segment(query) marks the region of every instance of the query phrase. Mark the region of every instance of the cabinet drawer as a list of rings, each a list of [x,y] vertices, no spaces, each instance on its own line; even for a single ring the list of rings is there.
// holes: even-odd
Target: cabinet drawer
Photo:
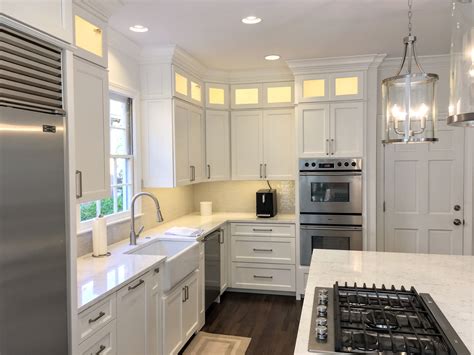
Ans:
[[[97,332],[91,337],[79,345],[78,355],[94,355],[98,354],[103,355],[115,355],[117,351],[116,346],[116,326],[115,320],[110,322]]]
[[[232,261],[237,262],[254,262],[288,264],[295,264],[295,238],[269,237],[260,237],[232,236]]]
[[[232,287],[236,288],[264,290],[287,291],[295,291],[295,265],[264,264],[246,263],[238,263],[234,262],[232,265]]]
[[[116,295],[114,294],[109,297],[103,301],[80,313],[78,319],[79,317],[79,343],[93,334],[116,317]]]
[[[236,235],[241,236],[260,236],[283,237],[295,237],[295,229],[294,224],[278,224],[256,223],[231,223],[231,232],[232,236]]]

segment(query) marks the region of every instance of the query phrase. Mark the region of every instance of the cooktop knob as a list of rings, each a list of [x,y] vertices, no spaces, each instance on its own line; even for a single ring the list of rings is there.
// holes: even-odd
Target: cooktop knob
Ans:
[[[305,165],[305,167],[309,167],[309,163],[307,162],[303,165]]]
[[[325,326],[317,326],[316,329],[316,338],[320,340],[324,340],[327,339],[328,332],[328,328]]]
[[[311,167],[315,167],[316,165],[317,164],[313,162],[311,165],[313,166]]]
[[[327,326],[327,318],[322,317],[318,317],[317,319],[316,317],[316,326]]]
[[[348,167],[349,165],[348,161],[347,163],[346,161],[344,164],[345,167]]]
[[[351,164],[354,168],[356,166],[356,162],[352,162],[353,163]]]
[[[319,294],[318,296],[318,300],[320,305],[326,305],[328,302],[328,295],[326,294]]]
[[[317,313],[318,317],[326,317],[327,315],[327,306],[323,305],[319,305],[318,307],[317,305]]]

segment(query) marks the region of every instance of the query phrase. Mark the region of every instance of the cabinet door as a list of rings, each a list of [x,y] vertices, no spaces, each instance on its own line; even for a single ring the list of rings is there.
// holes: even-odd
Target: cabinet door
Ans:
[[[229,115],[227,111],[206,110],[206,177],[208,181],[229,180],[230,178],[230,138]]]
[[[263,155],[262,132],[262,119],[263,115],[262,111],[237,111],[232,113],[231,122],[232,146],[231,150],[232,154],[232,180],[257,180],[263,178]]]
[[[264,178],[272,180],[290,180],[294,178],[295,162],[295,156],[294,143],[295,139],[294,116],[294,110],[265,110],[263,118],[263,134]]]
[[[170,354],[177,354],[182,345],[184,334],[182,333],[183,325],[182,321],[183,315],[184,291],[184,286],[182,287],[178,287],[163,299],[163,354],[167,355]]]
[[[77,6],[74,6],[74,43],[76,47],[74,51],[75,55],[95,63],[103,67],[108,67],[107,34],[107,24],[103,21],[85,11],[81,8]]]
[[[147,305],[147,333],[146,337],[147,355],[157,355],[161,354],[160,344],[161,334],[161,297],[159,281],[160,279],[160,269],[158,268],[150,272],[149,280],[146,285],[147,299],[146,301]]]
[[[280,82],[278,83],[268,83],[263,85],[263,107],[288,107],[293,106],[294,102],[293,92],[294,82]]]
[[[226,231],[225,229],[221,229],[220,233],[220,252],[221,256],[220,263],[220,290],[221,294],[224,293],[227,288],[228,282],[228,276],[227,278],[228,270],[228,262],[229,260],[227,256],[228,240],[227,236]]]
[[[109,130],[109,103],[108,74],[106,70],[98,66],[75,57],[74,62],[74,101],[75,113],[76,169],[81,172],[82,182],[78,192],[78,202],[86,202],[105,198],[110,195]]]
[[[329,132],[330,128],[329,115],[329,104],[303,104],[298,106],[297,112],[298,118],[299,157],[323,157],[329,155]]]
[[[330,100],[349,100],[364,99],[364,76],[363,72],[347,72],[345,73],[332,74],[330,77]]]
[[[189,131],[188,135],[189,141],[188,145],[189,153],[189,165],[192,166],[192,182],[200,182],[204,180],[204,154],[205,150],[204,143],[204,114],[202,109],[193,106],[189,106]]]
[[[347,103],[331,104],[331,132],[330,147],[331,155],[339,157],[360,157],[363,153],[363,148],[364,104],[361,102]]]
[[[72,44],[72,0],[29,1],[7,0],[2,0],[0,3],[0,13],[2,13],[50,35]]]
[[[296,79],[296,101],[299,103],[307,102],[326,101],[329,99],[330,90],[329,85],[330,81],[329,79],[329,75],[308,75],[310,76],[298,77]]]
[[[198,282],[198,293],[199,315],[199,329],[205,325],[205,258],[204,243],[199,243],[199,259]]]
[[[198,302],[198,284],[197,273],[194,273],[192,277],[185,283],[186,293],[182,311],[183,321],[182,321],[184,341],[186,341],[197,331],[198,323],[198,313],[199,309]]]
[[[206,107],[214,109],[229,109],[229,86],[224,84],[206,83]]]
[[[189,156],[189,118],[188,120],[189,112],[189,106],[181,101],[175,101],[174,112],[174,122],[175,126],[174,129],[175,141],[174,145],[175,153],[175,160],[176,184],[177,186],[182,185],[189,184],[191,179],[191,172]]]
[[[147,295],[146,285],[147,281],[145,275],[124,287],[117,292],[117,355],[146,354],[147,348],[146,344],[147,328],[147,314],[146,293]]]
[[[262,105],[262,84],[243,84],[239,85],[231,85],[231,108],[235,109],[239,109],[260,108]]]

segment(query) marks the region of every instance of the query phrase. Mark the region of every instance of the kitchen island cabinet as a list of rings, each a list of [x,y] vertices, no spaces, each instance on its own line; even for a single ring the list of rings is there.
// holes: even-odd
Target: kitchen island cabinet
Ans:
[[[474,257],[426,254],[387,253],[381,252],[329,250],[318,250],[313,253],[295,349],[295,355],[308,354],[308,344],[315,286],[331,288],[335,282],[344,283],[344,282],[370,285],[375,284],[378,288],[384,284],[388,287],[394,286],[399,289],[402,285],[406,288],[413,286],[420,293],[429,293],[471,353],[474,351]]]

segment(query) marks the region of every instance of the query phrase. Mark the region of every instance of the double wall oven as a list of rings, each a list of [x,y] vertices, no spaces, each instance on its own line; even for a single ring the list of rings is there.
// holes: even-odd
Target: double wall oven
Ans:
[[[312,252],[316,249],[362,250],[362,159],[342,158],[340,159],[300,159],[299,163],[300,231],[300,257],[301,265],[310,265]]]

